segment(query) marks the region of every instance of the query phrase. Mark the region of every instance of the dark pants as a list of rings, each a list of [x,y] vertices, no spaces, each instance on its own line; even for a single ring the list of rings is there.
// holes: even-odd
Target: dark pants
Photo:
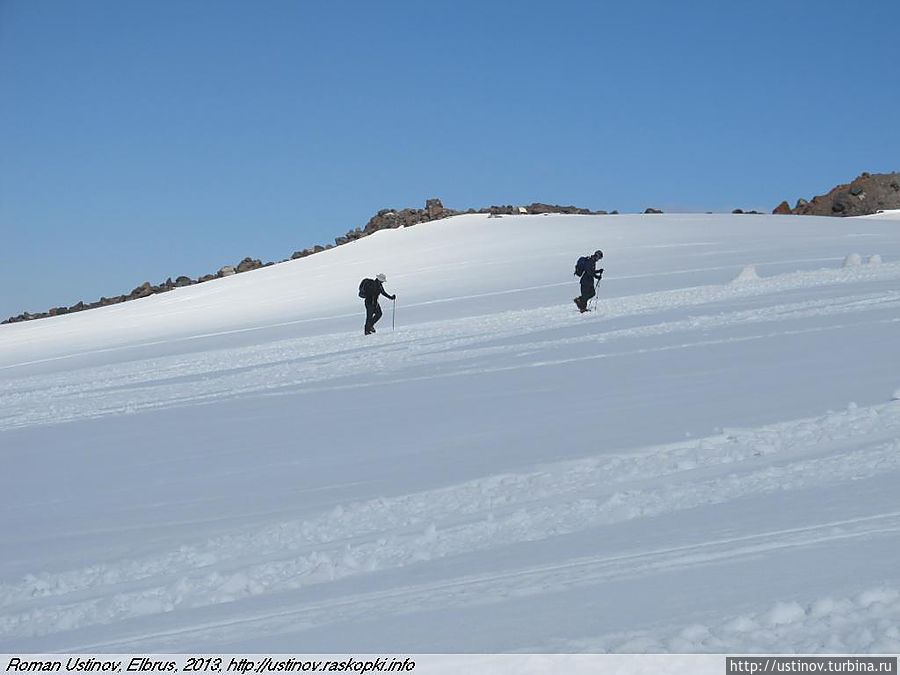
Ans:
[[[595,284],[595,280],[591,277],[582,277],[580,285],[581,287],[581,302],[586,306],[587,302],[596,295]]]
[[[374,326],[382,316],[382,311],[377,298],[365,298],[366,315],[365,332],[369,332],[374,329]]]

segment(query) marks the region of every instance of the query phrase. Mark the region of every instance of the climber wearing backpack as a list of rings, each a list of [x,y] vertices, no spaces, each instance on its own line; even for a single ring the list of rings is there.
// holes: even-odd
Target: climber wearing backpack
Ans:
[[[368,335],[376,332],[374,327],[376,322],[382,317],[382,311],[378,301],[380,296],[383,295],[389,299],[396,300],[396,295],[387,294],[384,289],[383,284],[386,280],[386,275],[379,273],[374,279],[366,278],[361,281],[359,287],[359,297],[364,298],[366,311],[366,320],[364,334]]]
[[[593,255],[581,257],[577,261],[574,274],[580,277],[581,296],[574,298],[574,302],[579,309],[581,313],[588,311],[587,305],[588,301],[596,295],[595,284],[595,280],[600,280],[602,277],[603,269],[596,269],[597,262],[603,258],[603,254],[601,250],[596,250]]]

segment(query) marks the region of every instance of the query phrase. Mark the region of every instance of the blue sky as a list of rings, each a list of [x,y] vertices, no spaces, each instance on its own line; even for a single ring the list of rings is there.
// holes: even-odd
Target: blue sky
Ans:
[[[432,196],[455,208],[541,201],[634,212],[652,206],[670,210],[772,209],[782,198],[811,197],[861,173],[900,170],[899,2],[701,2],[475,1],[360,2],[135,0],[0,0],[0,317],[127,291],[146,280],[207,273],[247,255],[277,261],[308,245],[328,242],[386,207],[420,206]]]

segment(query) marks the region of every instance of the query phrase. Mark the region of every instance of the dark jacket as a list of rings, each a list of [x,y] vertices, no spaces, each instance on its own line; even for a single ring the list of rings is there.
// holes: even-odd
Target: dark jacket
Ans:
[[[592,256],[586,256],[581,276],[581,284],[584,285],[593,286],[593,281],[596,279],[601,279],[603,270],[597,270],[596,266],[598,261]]]
[[[386,293],[382,282],[376,279],[366,279],[363,284],[361,290],[363,291],[365,299],[369,302],[377,301],[380,295],[393,300],[395,296]]]

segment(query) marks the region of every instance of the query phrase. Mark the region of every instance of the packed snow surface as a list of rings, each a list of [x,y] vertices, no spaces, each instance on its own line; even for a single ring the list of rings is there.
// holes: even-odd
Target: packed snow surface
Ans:
[[[314,256],[120,305],[50,319],[0,326],[0,652],[386,652],[605,651],[638,652],[898,652],[900,642],[900,222],[889,217],[846,219],[755,215],[517,216],[490,219],[472,214],[377,234]],[[606,271],[593,312],[577,313],[574,260],[602,247]],[[387,299],[377,335],[363,337],[359,279],[384,271],[397,308]]]

